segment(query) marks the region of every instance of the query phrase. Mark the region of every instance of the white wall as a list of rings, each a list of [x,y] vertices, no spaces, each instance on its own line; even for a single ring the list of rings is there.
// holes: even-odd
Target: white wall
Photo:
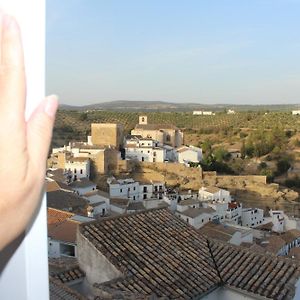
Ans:
[[[96,190],[96,185],[92,185],[94,186],[82,187],[70,187],[80,196],[81,196],[85,194],[93,191]]]
[[[256,227],[263,224],[264,222],[263,213],[265,212],[261,209],[256,208],[254,209],[243,209],[242,212],[242,226],[249,227]],[[253,224],[255,225],[252,225]]]
[[[72,180],[75,180],[76,177],[77,179],[84,178],[89,178],[90,176],[90,161],[88,160],[84,162],[68,161],[65,164],[65,170],[71,172]],[[76,169],[76,173],[75,171]]]

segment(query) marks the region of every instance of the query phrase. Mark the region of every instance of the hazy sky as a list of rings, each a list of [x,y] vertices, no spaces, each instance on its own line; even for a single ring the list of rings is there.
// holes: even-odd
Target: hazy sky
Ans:
[[[64,0],[47,0],[47,93],[57,93],[63,103],[79,105],[115,100],[160,100],[176,102],[222,103],[258,104],[300,103],[300,0]]]

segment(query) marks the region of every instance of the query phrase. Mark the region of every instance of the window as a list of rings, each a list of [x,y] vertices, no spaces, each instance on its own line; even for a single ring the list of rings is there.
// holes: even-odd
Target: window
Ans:
[[[153,158],[153,162],[156,162],[156,160],[157,159]]]
[[[147,194],[144,194],[143,197],[143,199],[147,199]]]
[[[80,174],[83,174],[83,170],[81,168],[80,170]]]
[[[147,187],[145,185],[143,188],[143,192],[146,193],[147,193]]]
[[[128,188],[128,192],[130,192],[130,188]]]
[[[75,246],[61,243],[60,246],[60,253],[62,256],[66,256],[75,257]]]
[[[124,192],[122,191],[124,190],[120,189],[120,193]]]
[[[154,151],[153,154],[154,157],[156,157],[156,151]]]
[[[76,168],[74,168],[74,172],[76,175],[77,171]]]
[[[144,162],[144,157],[142,157],[142,162]]]

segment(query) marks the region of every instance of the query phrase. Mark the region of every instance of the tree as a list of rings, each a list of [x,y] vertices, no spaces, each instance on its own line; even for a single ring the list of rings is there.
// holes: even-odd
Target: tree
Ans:
[[[84,112],[85,113],[81,113],[79,117],[79,120],[82,121],[86,121],[88,117],[88,114]]]
[[[213,152],[213,156],[214,155],[216,161],[219,162],[228,161],[230,157],[230,153],[222,147],[218,147],[220,148],[216,148]]]
[[[280,175],[288,171],[288,170],[291,166],[287,158],[284,158],[280,160],[277,163],[277,171],[278,175]]]

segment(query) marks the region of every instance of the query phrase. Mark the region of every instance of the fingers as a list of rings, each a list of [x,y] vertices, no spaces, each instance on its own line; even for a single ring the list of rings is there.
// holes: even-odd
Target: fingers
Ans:
[[[30,160],[34,168],[41,170],[46,165],[46,161],[49,149],[55,117],[56,112],[58,105],[57,96],[50,96],[43,100],[39,106],[35,111],[30,118],[27,123],[27,149]]]
[[[0,94],[1,116],[6,119],[13,120],[15,124],[22,124],[24,121],[25,97],[26,92],[25,89],[25,75],[24,66],[23,49],[21,40],[20,29],[14,18],[6,15],[2,16],[0,46]]]

